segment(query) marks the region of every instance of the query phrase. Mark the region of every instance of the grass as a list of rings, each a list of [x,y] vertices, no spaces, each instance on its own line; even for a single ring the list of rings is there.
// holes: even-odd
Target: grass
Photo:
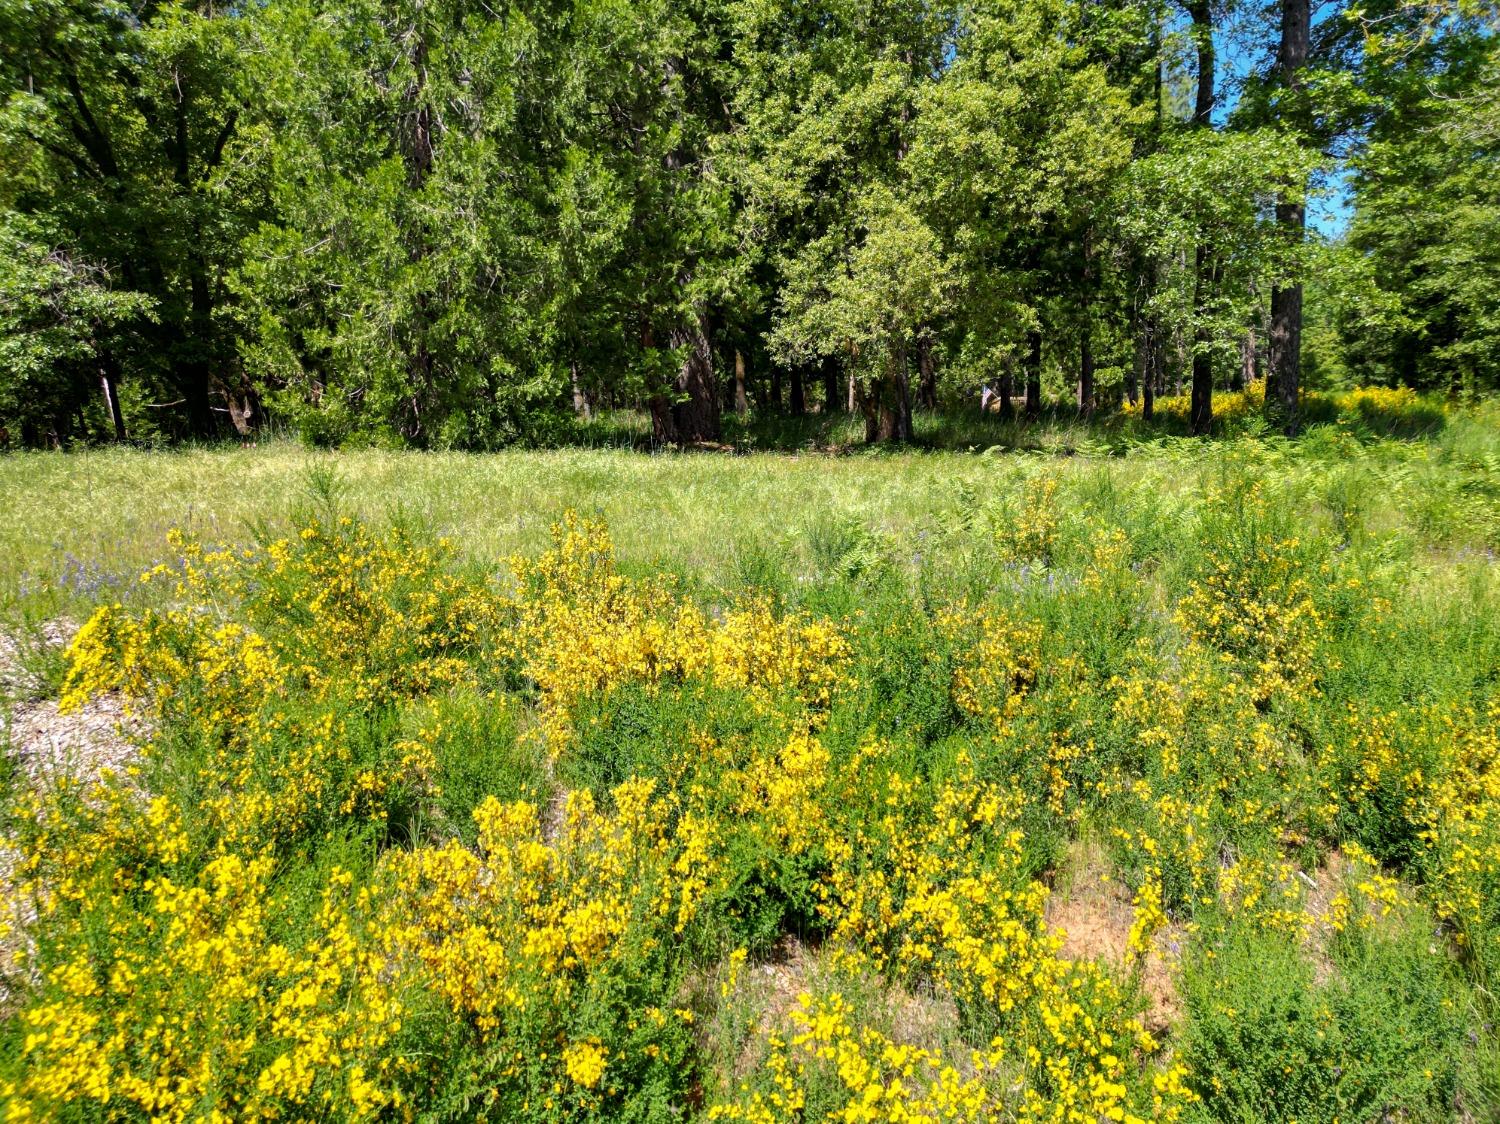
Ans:
[[[1319,528],[1355,513],[1370,529],[1409,529],[1430,548],[1489,548],[1495,544],[1495,500],[1500,470],[1500,427],[1493,409],[1459,415],[1429,441],[1380,440],[1324,426],[1293,447],[1234,436],[1208,443],[1166,435],[1113,449],[1073,422],[1029,428],[984,421],[988,441],[961,446],[966,452],[873,451],[838,457],[811,451],[745,456],[590,448],[469,454],[352,450],[330,455],[280,440],[249,447],[167,451],[95,449],[69,453],[21,453],[0,457],[0,490],[7,508],[0,529],[0,608],[14,615],[31,606],[75,614],[102,597],[128,587],[134,575],[164,555],[167,531],[177,527],[209,540],[244,543],[263,533],[279,533],[328,486],[353,513],[382,519],[396,513],[454,537],[465,560],[485,566],[544,544],[549,525],[567,508],[600,515],[608,522],[625,565],[667,569],[710,585],[732,587],[766,566],[784,565],[787,578],[807,578],[826,558],[829,540],[858,527],[892,546],[892,556],[923,554],[922,537],[1001,497],[1018,481],[1043,469],[1139,503],[1157,497],[1166,509],[1224,463],[1247,457],[1287,469],[1283,485],[1307,505],[1306,516]],[[942,432],[969,436],[950,424]]]
[[[923,449],[830,454],[816,421],[766,422],[754,441],[801,451],[655,454],[605,447],[471,455],[257,448],[0,456],[0,606],[28,665],[71,704],[108,689],[134,696],[156,728],[133,779],[33,790],[6,773],[5,836],[22,856],[17,891],[50,899],[0,1025],[0,1096],[45,1118],[327,1116],[673,1121],[814,1118],[869,1106],[970,1118],[1224,1120],[1494,1119],[1500,885],[1500,411],[1482,406],[1417,426],[1343,417],[1290,442],[1241,429],[1205,443],[1120,422],[1089,430],[1060,417],[1028,429],[926,417]],[[1095,925],[1100,961],[1060,958],[1048,915]],[[43,623],[90,620],[66,661],[44,642]]]

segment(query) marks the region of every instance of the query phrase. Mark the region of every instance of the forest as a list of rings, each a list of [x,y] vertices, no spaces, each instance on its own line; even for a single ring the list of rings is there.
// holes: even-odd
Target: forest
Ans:
[[[590,417],[623,409],[648,419],[653,444],[718,442],[728,417],[851,413],[868,441],[908,441],[922,411],[987,408],[1008,417],[1075,408],[1084,419],[1128,411],[1150,422],[1158,399],[1183,397],[1190,432],[1213,431],[1216,394],[1251,394],[1272,428],[1297,430],[1302,392],[1390,386],[1472,399],[1500,383],[1500,124],[1494,6],[1484,1],[1242,4],[1226,0],[983,0],[973,3],[596,0],[277,0],[245,6],[198,0],[0,0],[0,441],[12,448],[250,438],[274,430],[314,443],[473,450],[570,443]]]

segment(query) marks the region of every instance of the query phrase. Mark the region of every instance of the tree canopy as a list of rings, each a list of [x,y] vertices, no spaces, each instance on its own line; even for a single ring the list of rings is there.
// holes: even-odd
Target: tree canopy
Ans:
[[[823,409],[860,409],[870,440],[909,438],[913,408],[997,392],[1004,412],[1068,393],[1086,413],[1193,386],[1195,429],[1212,429],[1212,393],[1268,376],[1294,427],[1298,383],[1399,385],[1474,394],[1500,385],[1500,67],[1491,5],[1390,0],[1309,10],[1306,1],[984,0],[935,4],[782,0],[523,0],[498,7],[466,0],[272,0],[245,8],[195,0],[0,0],[0,435],[14,444],[249,435],[271,420],[314,441],[471,448],[554,439],[576,414],[612,404],[649,411],[658,441],[716,440],[724,409],[808,410],[807,381],[824,381]],[[1305,229],[1306,200],[1333,190],[1351,212],[1346,230],[1330,236]]]

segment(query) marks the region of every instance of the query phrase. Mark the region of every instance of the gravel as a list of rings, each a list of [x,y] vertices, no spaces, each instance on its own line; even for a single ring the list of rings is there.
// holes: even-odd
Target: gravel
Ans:
[[[122,777],[138,757],[146,728],[141,720],[128,714],[122,697],[111,694],[92,699],[72,713],[60,714],[56,699],[38,697],[45,688],[24,666],[20,641],[0,631],[0,745],[13,769],[12,783],[16,788],[43,791],[63,780],[79,781],[86,789],[110,772]],[[36,915],[37,890],[21,885],[20,870],[25,858],[10,839],[0,834],[0,1014],[7,1012],[32,977],[25,964],[32,946],[30,931]],[[46,623],[38,632],[41,642],[51,647],[63,647],[77,631],[75,622],[59,620]]]

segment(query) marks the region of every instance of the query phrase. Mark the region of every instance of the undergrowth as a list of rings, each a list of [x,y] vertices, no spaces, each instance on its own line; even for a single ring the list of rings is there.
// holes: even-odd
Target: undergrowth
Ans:
[[[38,907],[5,978],[11,999],[0,1026],[0,1094],[8,1119],[1003,1120],[1436,1120],[1493,1116],[1500,933],[1500,595],[1493,558],[1448,523],[1459,509],[1496,528],[1495,496],[1440,464],[1351,451],[1332,474],[1310,455],[1247,442],[1196,468],[1194,489],[1149,489],[1110,468],[1025,461],[955,493],[911,535],[814,507],[734,549],[727,581],[621,560],[604,521],[562,513],[545,549],[482,566],[420,517],[360,518],[327,480],[292,524],[241,546],[190,534],[86,617],[54,672],[64,710],[117,691],[152,729],[135,767],[95,782],[8,786],[16,893]],[[1068,956],[1047,899],[1081,837],[1095,841],[1130,924],[1118,958]],[[1406,472],[1438,480],[1414,522],[1386,520],[1378,501]],[[1165,1026],[1147,1010],[1146,966],[1163,963],[1181,1002]]]

